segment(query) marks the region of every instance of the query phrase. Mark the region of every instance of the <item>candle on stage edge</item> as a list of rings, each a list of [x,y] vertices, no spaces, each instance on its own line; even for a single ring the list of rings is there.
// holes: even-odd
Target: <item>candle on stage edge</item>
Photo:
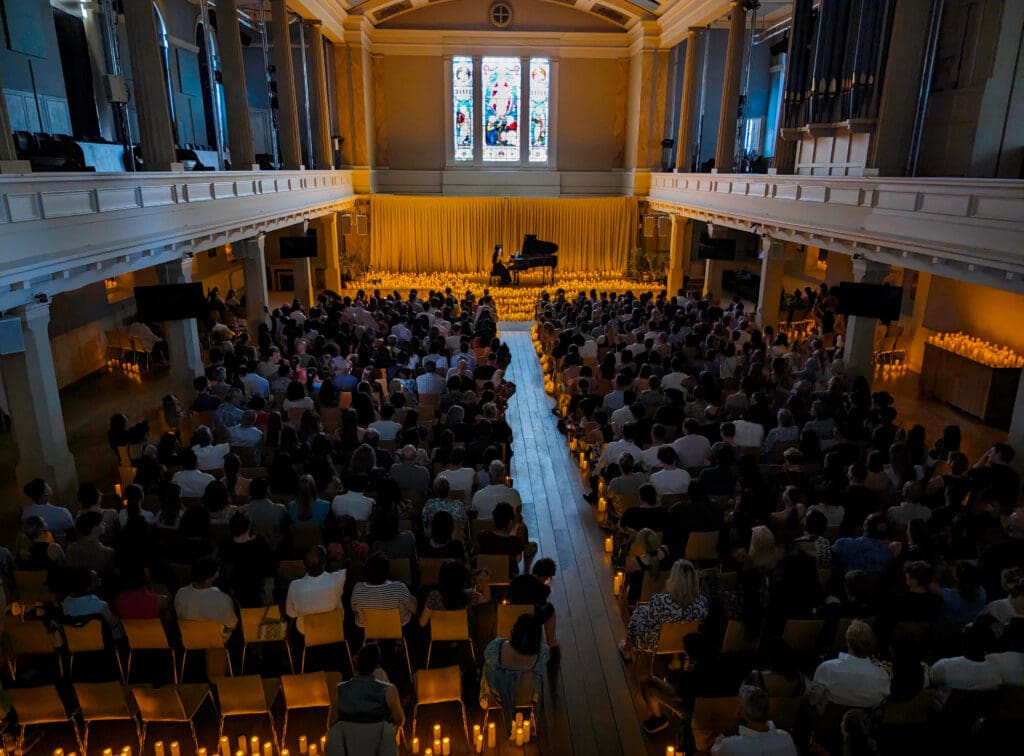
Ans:
[[[482,732],[480,724],[473,724],[473,737],[474,741]]]
[[[440,740],[441,736],[441,726],[438,722],[433,725],[433,740]]]
[[[671,745],[666,747],[666,749],[665,756],[675,756],[675,748]]]
[[[441,739],[433,739],[433,751],[437,756],[441,756],[442,751],[441,750]]]
[[[476,753],[478,754],[482,753],[484,745],[484,737],[482,733],[478,733],[475,738],[476,748]]]
[[[263,756],[273,756],[272,744],[268,741],[263,744]]]
[[[605,537],[604,546],[605,553],[610,554],[613,552],[613,539],[611,536]]]
[[[208,752],[207,748],[203,747],[200,747],[197,752],[197,756],[207,756]]]
[[[164,742],[162,740],[154,742],[154,756],[164,756],[165,753]],[[58,751],[54,751],[54,756],[63,756],[63,750],[58,748]]]
[[[326,753],[326,746],[327,736],[325,735],[320,737],[320,750],[321,754]]]
[[[412,737],[412,754],[418,754],[420,747],[420,742],[418,737]]]
[[[496,747],[496,726],[494,722],[488,723],[488,747],[492,748]]]
[[[219,756],[231,756],[230,749],[230,744],[228,736],[221,736],[219,740]]]
[[[450,756],[451,752],[451,745],[449,737],[444,737],[441,742],[442,744],[442,756]]]
[[[53,756],[64,756],[64,751],[62,748],[58,748],[53,750]]]
[[[244,735],[240,735],[238,738],[238,746],[237,751],[243,752],[243,756],[248,750],[248,738]]]
[[[308,751],[308,741],[307,736],[301,735],[298,740],[299,746],[299,753],[305,755]]]
[[[180,746],[178,741],[171,741],[170,746],[170,752],[171,756],[180,756]]]
[[[524,742],[529,743],[531,739],[531,720],[526,719],[523,724],[524,738]]]
[[[260,756],[260,741],[258,736],[251,736],[250,741],[250,748],[251,756]]]

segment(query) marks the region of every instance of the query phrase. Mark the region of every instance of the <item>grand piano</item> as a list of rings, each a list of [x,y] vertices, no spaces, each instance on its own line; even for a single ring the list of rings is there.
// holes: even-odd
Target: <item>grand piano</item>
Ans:
[[[552,242],[540,240],[533,234],[526,234],[524,238],[521,249],[510,261],[509,269],[513,276],[513,283],[519,285],[519,275],[521,271],[538,267],[543,268],[550,268],[551,274],[551,283],[554,283],[555,268],[557,267],[557,257],[558,245]]]

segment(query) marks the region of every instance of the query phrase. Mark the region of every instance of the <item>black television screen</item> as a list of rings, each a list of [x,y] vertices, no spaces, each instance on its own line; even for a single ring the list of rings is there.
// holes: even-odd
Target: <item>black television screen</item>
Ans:
[[[138,286],[133,289],[139,320],[156,322],[206,317],[207,311],[206,301],[201,283],[192,283],[149,286]]]
[[[903,288],[884,284],[871,284],[848,282],[840,282],[838,289],[838,312],[848,315],[876,318],[884,322],[898,321],[901,313]]]
[[[305,258],[315,258],[317,255],[317,240],[314,232],[304,236],[282,236],[280,239],[280,255],[282,259]]]
[[[736,260],[736,243],[735,239],[726,238],[724,239],[713,239],[703,234],[699,241],[697,258],[705,260]]]

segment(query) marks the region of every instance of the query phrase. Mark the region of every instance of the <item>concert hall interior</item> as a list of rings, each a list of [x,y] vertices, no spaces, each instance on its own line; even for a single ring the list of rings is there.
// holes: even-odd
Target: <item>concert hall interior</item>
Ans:
[[[1024,6],[1022,0],[0,0],[0,756],[240,756],[844,754],[1008,752],[1024,716]]]

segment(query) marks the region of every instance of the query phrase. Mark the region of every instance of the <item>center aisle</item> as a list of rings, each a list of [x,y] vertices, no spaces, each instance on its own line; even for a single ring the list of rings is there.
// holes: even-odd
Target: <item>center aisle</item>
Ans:
[[[626,674],[615,647],[625,629],[611,590],[612,573],[603,548],[604,537],[586,500],[578,469],[570,460],[567,445],[550,410],[555,402],[545,394],[541,368],[528,330],[510,330],[523,324],[501,323],[502,338],[510,347],[512,359],[506,378],[516,383],[517,391],[510,401],[506,418],[513,430],[513,455],[511,469],[514,487],[520,492],[530,539],[539,543],[539,557],[553,557],[559,570],[552,584],[552,601],[557,611],[557,634],[561,652],[561,663],[551,666],[545,688],[541,726],[544,753],[611,756],[617,754],[632,756],[649,752],[640,727]]]

